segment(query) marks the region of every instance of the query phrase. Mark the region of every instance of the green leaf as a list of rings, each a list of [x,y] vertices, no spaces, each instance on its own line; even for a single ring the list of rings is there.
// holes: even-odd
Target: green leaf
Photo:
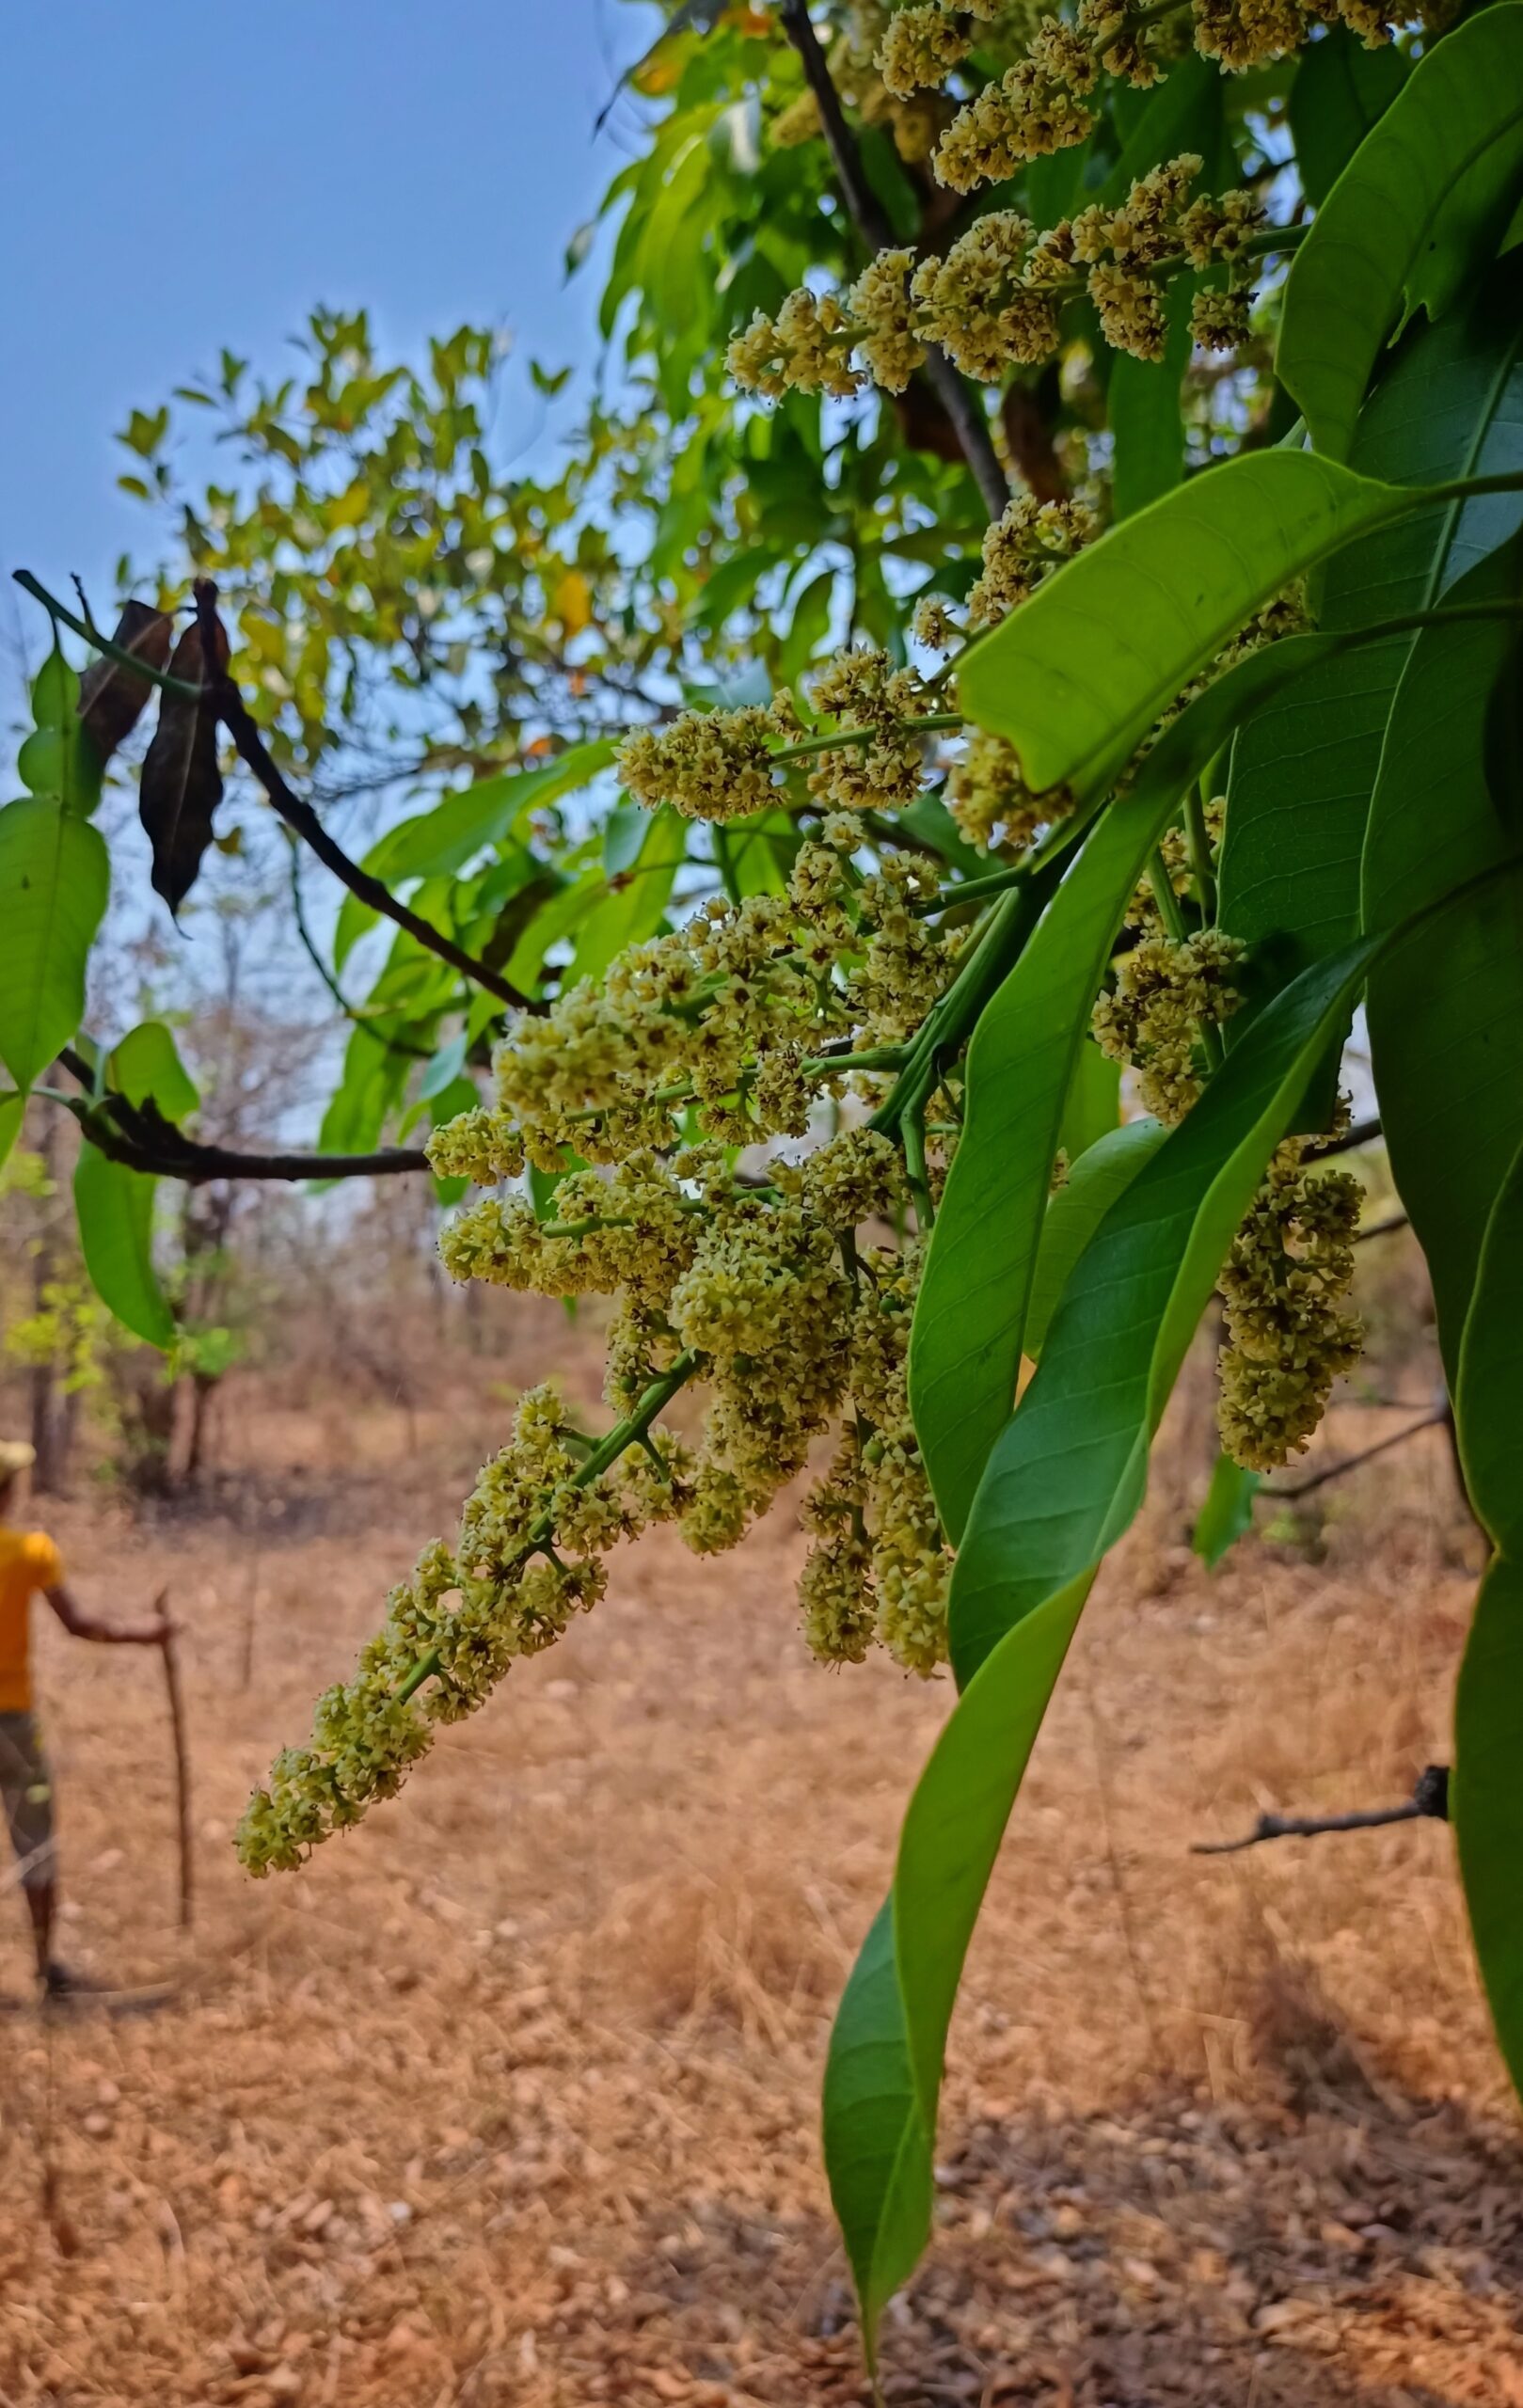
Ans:
[[[1039,1358],[1053,1318],[1071,1273],[1103,1218],[1157,1149],[1167,1133],[1163,1124],[1148,1117],[1113,1129],[1080,1158],[1066,1183],[1055,1192],[1046,1209],[1023,1338],[1023,1352],[1033,1360]]]
[[[332,1153],[369,1152],[378,1145],[388,1114],[399,1101],[408,1068],[408,1057],[389,1050],[382,1037],[365,1024],[354,1027],[346,1048],[342,1075],[323,1119],[319,1138],[320,1150]]]
[[[989,1460],[953,1577],[951,1651],[960,1680],[967,1680],[1012,1622],[1100,1560],[1141,1501],[1148,1445],[1230,1243],[1274,1147],[1296,1127],[1315,1055],[1357,991],[1376,945],[1366,940],[1308,972],[1271,1005],[1183,1122],[1149,1160],[1112,1208],[1066,1286],[1037,1374]]]
[[[632,867],[638,860],[649,831],[650,816],[640,804],[622,799],[611,812],[604,824],[603,853],[604,876],[611,879]]]
[[[1105,811],[1023,952],[979,1021],[967,1059],[967,1117],[934,1230],[914,1317],[910,1360],[911,1399],[915,1426],[944,1523],[955,1542],[960,1536],[986,1458],[1012,1408],[1028,1305],[1066,1100],[1087,1037],[1092,1006],[1126,908],[1155,844],[1179,810],[1182,796],[1245,715],[1324,659],[1330,640],[1304,636],[1255,653],[1197,698],[1160,739],[1129,794]],[[1016,617],[1038,606],[1039,593]]]
[[[100,803],[103,776],[103,763],[85,729],[76,721],[64,727],[39,728],[23,741],[17,755],[17,770],[23,784],[35,795],[56,799],[76,813],[88,816]]]
[[[150,415],[135,408],[132,410],[127,427],[116,438],[144,459],[151,459],[160,447],[168,430],[169,412],[167,404]]]
[[[34,797],[16,800],[0,811],[0,1055],[19,1087],[27,1089],[76,1031],[83,1010],[87,954],[105,907],[110,879],[106,848],[98,832],[53,800]]]
[[[1218,1456],[1206,1496],[1190,1535],[1193,1551],[1213,1570],[1235,1544],[1253,1528],[1253,1502],[1261,1483],[1258,1473],[1239,1465],[1224,1453]]]
[[[469,1039],[468,1029],[462,1028],[436,1051],[425,1070],[419,1087],[420,1100],[436,1100],[461,1084]],[[470,1108],[457,1105],[456,1110]]]
[[[0,1169],[4,1166],[22,1129],[25,1108],[25,1097],[18,1092],[0,1098]]]
[[[1488,1225],[1460,1356],[1456,1394],[1456,1434],[1471,1499],[1498,1551],[1482,1583],[1456,1690],[1454,1765],[1450,1798],[1461,1874],[1480,1968],[1498,2036],[1515,2088],[1523,2093],[1523,1412],[1519,1404],[1518,1364],[1523,1349],[1523,1153],[1520,1147],[1499,1188]]]
[[[1460,909],[1398,943],[1372,974],[1368,1008],[1372,1060],[1393,1176],[1427,1259],[1441,1348],[1453,1382],[1483,1234],[1498,1191],[1523,1133],[1523,922],[1517,879],[1499,875],[1483,882]],[[1512,627],[1501,621],[1426,629],[1416,641],[1396,695],[1369,826],[1362,873],[1365,926],[1372,930],[1394,928],[1425,905],[1516,855],[1517,837],[1495,809],[1487,782],[1484,746],[1488,705],[1495,681],[1512,661]],[[1481,562],[1452,591],[1455,603],[1517,598],[1523,586],[1523,537]]]
[[[847,1983],[832,2033],[823,2088],[823,2134],[833,2201],[852,2270],[861,2313],[864,2342],[870,2365],[874,2362],[877,2324],[890,2296],[913,2269],[928,2231],[932,2193],[931,2155],[915,2100],[895,1961],[893,1905],[888,1901],[877,1915]]]
[[[640,943],[656,931],[664,914],[677,869],[684,858],[690,822],[666,804],[653,816],[645,815],[643,840],[634,865],[624,872],[581,925],[564,983],[568,989],[583,979],[596,979],[627,946]]]
[[[178,1123],[197,1109],[200,1100],[198,1090],[182,1063],[170,1030],[163,1021],[151,1020],[139,1023],[121,1039],[109,1055],[107,1067],[108,1083],[135,1106],[151,1101],[167,1119]]]
[[[80,695],[80,680],[56,642],[33,681],[31,698],[34,724],[40,730],[66,730],[75,718]]]
[[[477,782],[390,830],[370,849],[363,865],[391,888],[416,878],[453,875],[488,848],[507,845],[533,811],[544,809],[585,785],[611,765],[618,746],[613,738],[575,745],[538,770],[506,772]],[[348,895],[339,914],[334,945],[335,969],[341,969],[353,945],[379,915]]]
[[[111,1159],[87,1140],[81,1146],[74,1174],[73,1190],[82,1255],[93,1288],[117,1320],[136,1336],[162,1351],[169,1348],[175,1335],[175,1321],[157,1281],[151,1254],[156,1180]]]
[[[788,814],[780,808],[773,808],[726,824],[722,832],[724,846],[735,884],[742,897],[756,894],[781,895],[786,892],[790,868],[801,845],[800,831]],[[898,816],[908,820],[910,812]]]
[[[991,1459],[952,1579],[951,1652],[962,1693],[910,1802],[891,1896],[898,2016],[881,1980],[848,1988],[833,2047],[849,2062],[870,2036],[884,2077],[826,2125],[828,2166],[853,2221],[852,2264],[875,2268],[880,2253],[900,2281],[913,2240],[924,2242],[928,2217],[914,2230],[892,2178],[869,2196],[871,2172],[930,2158],[947,2031],[967,1946],[1024,1767],[1099,1561],[1134,1516],[1144,1494],[1148,1449],[1227,1250],[1276,1145],[1295,1126],[1310,1073],[1358,990],[1373,947],[1364,943],[1310,971],[1277,1001],[1107,1214],[1069,1282],[1035,1378]],[[864,2293],[864,2322],[882,2305],[877,2289]]]
[[[105,766],[98,747],[76,715],[81,682],[56,645],[43,663],[31,688],[35,730],[20,744],[16,768],[22,782],[34,795],[51,797],[87,816],[99,805]]]
[[[1318,452],[1341,461],[1350,452],[1359,405],[1388,334],[1420,306],[1436,318],[1452,301],[1467,270],[1493,252],[1523,187],[1523,7],[1514,0],[1476,11],[1431,49],[1338,179],[1294,261],[1288,279],[1277,361],[1277,376],[1302,410]]]
[[[520,991],[532,992],[540,984],[547,954],[572,935],[607,895],[607,884],[598,869],[591,867],[561,888],[534,914],[510,955],[503,974]]]
[[[1341,651],[1241,732],[1234,746],[1221,873],[1220,924],[1250,947],[1254,984],[1248,1009],[1227,1026],[1229,1049],[1246,1030],[1255,1003],[1313,960],[1349,942],[1360,926],[1359,863],[1391,704],[1413,638]],[[1495,272],[1466,309],[1412,328],[1361,417],[1354,466],[1390,483],[1425,483],[1474,473],[1523,468],[1523,261],[1514,259]],[[1328,566],[1320,617],[1324,628],[1336,631],[1436,606],[1457,577],[1518,525],[1523,498],[1502,494],[1418,513],[1355,544]]]
[[[1065,1156],[1070,1171],[1093,1146],[1116,1132],[1120,1118],[1120,1065],[1103,1054],[1097,1044],[1088,1041],[1080,1047],[1065,1102],[1058,1135],[1058,1146]]]
[[[1308,452],[1271,452],[1239,458],[1194,480],[1111,530],[1100,542],[1067,563],[959,663],[960,694],[970,720],[1012,740],[1033,791],[1066,784],[1085,797],[1104,791],[1163,712],[1261,607],[1325,553],[1410,506],[1405,496]]]
[[[1134,183],[1163,161],[1186,150],[1203,154],[1211,170],[1221,120],[1221,75],[1215,64],[1192,49],[1171,70],[1167,78],[1140,98],[1118,157],[1096,197],[1108,209],[1118,205]],[[1059,214],[1068,214],[1080,198],[1076,191],[1071,203],[1066,203]],[[1203,188],[1212,189],[1214,179],[1210,179]]]
[[[1344,24],[1337,24],[1312,42],[1303,55],[1290,94],[1289,112],[1297,171],[1308,200],[1318,210],[1367,135],[1385,114],[1411,73],[1411,61],[1391,42],[1371,51]]]
[[[1166,335],[1164,356],[1160,361],[1144,361],[1122,352],[1114,358],[1108,388],[1108,413],[1114,438],[1113,507],[1117,520],[1131,516],[1182,483],[1184,472],[1184,433],[1181,387],[1192,355],[1191,309],[1198,279],[1187,274],[1176,277],[1166,301]]]

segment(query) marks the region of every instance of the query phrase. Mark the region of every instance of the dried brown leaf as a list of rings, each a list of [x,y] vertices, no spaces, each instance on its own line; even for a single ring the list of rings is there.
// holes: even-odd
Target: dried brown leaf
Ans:
[[[158,724],[143,764],[139,792],[139,815],[152,848],[151,883],[176,914],[197,878],[203,855],[214,836],[214,814],[224,790],[217,754],[217,719],[211,705],[165,690],[161,696]],[[203,660],[199,629],[193,625],[181,636],[169,662],[170,674],[193,685],[203,682]]]
[[[151,679],[137,675],[123,663],[104,657],[96,659],[82,675],[77,713],[103,763],[133,730],[153,689]],[[151,670],[164,671],[173,640],[170,617],[147,603],[133,599],[125,604],[114,634],[115,642],[142,659]]]

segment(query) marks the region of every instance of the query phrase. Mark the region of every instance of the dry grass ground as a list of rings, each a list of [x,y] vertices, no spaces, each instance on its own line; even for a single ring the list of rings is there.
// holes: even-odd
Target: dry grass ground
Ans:
[[[491,1429],[484,1398],[456,1417],[232,1410],[228,1515],[135,1526],[119,1509],[75,1503],[55,1518],[86,1596],[126,1608],[168,1582],[185,1637],[201,1902],[188,1955],[176,1946],[170,1760],[156,1662],[46,1640],[41,1668],[62,1801],[71,1956],[99,1977],[175,1984],[159,2012],[38,2016],[26,1995],[20,1912],[0,1940],[0,2400],[578,2408],[598,2401],[806,2408],[865,2397],[816,2147],[817,2085],[831,2004],[888,1872],[899,1808],[947,1699],[880,1666],[828,1677],[802,1656],[788,1593],[801,1543],[783,1514],[731,1560],[698,1564],[660,1532],[620,1561],[608,1604],[440,1747],[403,1797],[292,1880],[245,1882],[227,1844],[247,1786],[373,1622],[383,1590],[450,1509]],[[1436,1436],[1341,1488],[1318,1554],[1257,1544],[1212,1577],[1182,1551],[1169,1497],[1105,1576],[1037,1755],[974,1955],[951,2050],[936,2247],[888,2325],[890,2399],[1071,2408],[1501,2408],[1523,2401],[1523,2157],[1472,1977],[1445,1829],[1432,1824],[1211,1861],[1188,1850],[1270,1805],[1318,1808],[1398,1798],[1444,1742],[1445,1702],[1472,1585]]]

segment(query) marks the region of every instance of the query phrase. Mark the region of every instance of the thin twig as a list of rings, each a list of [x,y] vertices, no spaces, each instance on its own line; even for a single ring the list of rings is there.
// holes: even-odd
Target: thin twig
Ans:
[[[1309,1162],[1328,1159],[1340,1153],[1356,1149],[1378,1140],[1383,1134],[1382,1123],[1378,1117],[1372,1117],[1362,1121],[1354,1123],[1343,1135],[1308,1147],[1305,1159]]]
[[[1352,1243],[1358,1244],[1363,1243],[1403,1230],[1410,1227],[1410,1216],[1402,1211],[1357,1231]]]
[[[1410,1799],[1394,1807],[1356,1811],[1327,1817],[1290,1816],[1262,1813],[1249,1833],[1232,1841],[1193,1844],[1191,1852],[1205,1855],[1232,1854],[1268,1841],[1292,1837],[1304,1838],[1386,1827],[1417,1819],[1448,1819],[1449,1767],[1430,1764],[1420,1776]]]
[[[255,777],[276,812],[357,898],[412,935],[417,943],[505,1004],[542,1013],[547,1006],[535,1001],[391,895],[384,883],[349,858],[328,833],[313,809],[293,792],[277,767],[229,672],[217,670],[216,586],[212,579],[196,580],[195,598],[212,709],[227,728],[239,755]]]
[[[1283,1500],[1299,1498],[1402,1444],[1407,1439],[1424,1430],[1447,1422],[1450,1418],[1450,1408],[1447,1402],[1430,1410],[1397,1433],[1391,1434],[1351,1456],[1346,1457],[1290,1485],[1260,1488],[1261,1497]]]
[[[869,251],[896,247],[895,231],[868,182],[809,13],[808,0],[784,0],[783,21],[818,109],[823,135],[849,214]],[[926,369],[992,519],[1001,516],[1010,498],[1009,483],[1001,466],[980,401],[943,350],[929,345]]]
[[[373,1028],[370,1017],[348,1002],[336,976],[326,965],[307,924],[299,876],[300,846],[293,832],[289,828],[283,830],[289,848],[289,868],[293,912],[299,940],[312,965],[343,1017],[355,1026],[368,1029],[388,1053],[420,1060],[432,1059],[430,1049],[399,1038],[382,1037]]]
[[[12,572],[13,581],[43,605],[55,621],[65,625],[104,657],[132,670],[135,676],[165,692],[183,700],[198,700],[201,689],[196,684],[155,668],[138,654],[103,634],[89,616],[81,617],[67,608],[28,570],[19,569]]]

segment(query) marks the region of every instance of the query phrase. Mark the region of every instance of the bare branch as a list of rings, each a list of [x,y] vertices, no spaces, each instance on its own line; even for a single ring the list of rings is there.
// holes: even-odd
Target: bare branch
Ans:
[[[12,572],[13,581],[43,605],[55,621],[69,626],[101,655],[131,670],[142,681],[183,700],[198,700],[201,689],[194,684],[155,668],[133,651],[103,634],[90,616],[81,618],[56,599],[29,570],[19,569]],[[84,606],[84,596],[77,578],[74,582]]]
[[[1450,1407],[1447,1402],[1428,1411],[1402,1430],[1290,1485],[1261,1488],[1260,1496],[1284,1500],[1298,1498],[1402,1444],[1410,1437],[1428,1428],[1450,1422]]]
[[[1449,1767],[1430,1764],[1420,1776],[1410,1799],[1394,1807],[1356,1811],[1328,1817],[1286,1816],[1273,1814],[1261,1814],[1250,1833],[1232,1841],[1192,1844],[1192,1854],[1222,1855],[1239,1852],[1265,1842],[1284,1838],[1304,1838],[1386,1827],[1416,1819],[1448,1819]]]
[[[1404,1212],[1391,1215],[1381,1221],[1356,1232],[1353,1243],[1361,1244],[1410,1228],[1410,1216]]]
[[[214,670],[219,649],[215,632],[216,586],[212,579],[197,579],[195,595],[212,708],[227,728],[237,752],[256,778],[278,815],[359,900],[409,933],[422,947],[443,959],[482,989],[517,1008],[542,1012],[546,1008],[393,896],[382,881],[352,862],[327,832],[313,809],[292,791],[271,757],[257,724],[246,708],[230,673]]]
[[[168,1177],[195,1185],[221,1179],[298,1181],[427,1172],[430,1167],[426,1154],[420,1149],[389,1148],[364,1154],[330,1154],[309,1150],[246,1151],[191,1139],[149,1104],[136,1106],[114,1091],[92,1101],[94,1080],[89,1062],[71,1048],[58,1057],[87,1092],[72,1108],[93,1145],[109,1158],[148,1175]]]
[[[848,212],[869,251],[896,247],[894,230],[868,182],[809,13],[808,0],[784,0],[781,15],[789,39],[798,53],[818,110],[824,137]],[[995,451],[988,420],[977,396],[941,348],[930,346],[927,363],[928,373],[992,519],[1001,516],[1010,498],[1009,485]]]
[[[1356,1149],[1379,1139],[1384,1134],[1379,1117],[1372,1117],[1362,1121],[1354,1123],[1343,1135],[1308,1147],[1305,1159],[1309,1162],[1328,1159],[1341,1153]]]

